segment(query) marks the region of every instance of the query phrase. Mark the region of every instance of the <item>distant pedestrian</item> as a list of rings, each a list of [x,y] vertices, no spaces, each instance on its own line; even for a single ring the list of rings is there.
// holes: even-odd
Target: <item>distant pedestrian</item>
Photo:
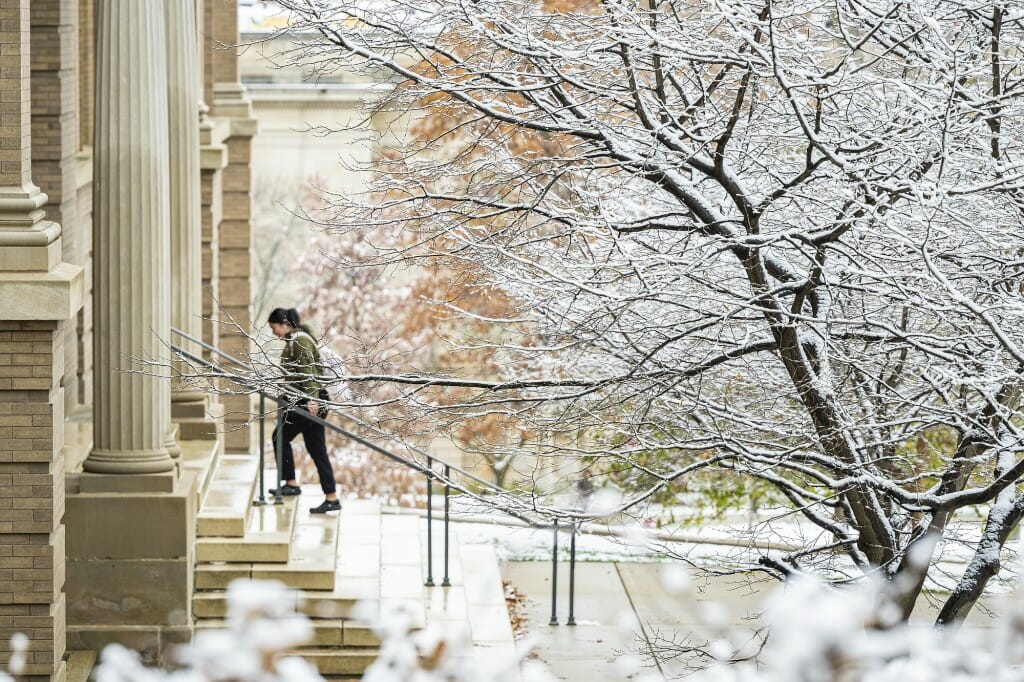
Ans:
[[[284,398],[315,416],[322,414],[320,402],[325,399],[323,387],[319,379],[322,373],[317,361],[318,355],[316,340],[309,326],[301,323],[298,312],[294,309],[275,308],[269,315],[268,323],[273,334],[286,342],[281,357],[281,365],[288,386],[302,396],[297,398],[292,391]],[[273,434],[275,446],[280,432],[282,461],[279,476],[280,495],[287,496],[302,494],[296,477],[291,441],[301,432],[307,450],[316,466],[325,499],[319,506],[310,508],[310,513],[317,514],[340,510],[333,469],[326,449],[325,426],[297,411],[285,410]],[[273,488],[269,493],[276,495],[278,490]]]

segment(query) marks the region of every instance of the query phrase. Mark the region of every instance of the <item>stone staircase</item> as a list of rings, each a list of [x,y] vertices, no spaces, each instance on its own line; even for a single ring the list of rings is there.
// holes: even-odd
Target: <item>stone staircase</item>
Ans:
[[[484,654],[496,647],[511,653],[513,642],[494,553],[489,547],[461,547],[453,542],[452,587],[425,587],[425,522],[419,514],[385,514],[376,500],[344,500],[341,512],[314,516],[307,510],[323,498],[318,485],[304,486],[302,496],[287,497],[281,505],[255,506],[258,458],[250,455],[221,455],[213,466],[203,491],[197,526],[193,611],[196,629],[223,627],[227,609],[226,588],[234,578],[275,579],[295,589],[296,608],[310,617],[314,625],[315,641],[297,652],[316,666],[324,677],[359,677],[378,655],[380,643],[367,624],[352,617],[356,603],[365,602],[378,609],[400,604],[411,613],[417,628],[434,622],[447,629],[462,627],[474,633],[474,646]],[[441,557],[435,553],[435,581],[440,584]],[[434,548],[440,547],[440,523],[435,530]],[[275,481],[275,472],[267,471],[266,481]]]

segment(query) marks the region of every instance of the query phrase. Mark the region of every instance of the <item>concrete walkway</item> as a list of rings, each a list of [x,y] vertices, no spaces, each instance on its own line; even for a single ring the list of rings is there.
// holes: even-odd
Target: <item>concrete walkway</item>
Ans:
[[[689,594],[675,594],[663,585],[662,572],[666,564],[616,562],[578,563],[576,571],[575,627],[566,625],[568,613],[568,568],[562,565],[559,577],[558,626],[551,626],[551,563],[508,561],[502,565],[502,574],[524,596],[527,636],[536,635],[535,653],[558,679],[592,682],[620,682],[635,672],[659,672],[641,667],[638,655],[665,637],[691,636],[691,643],[702,643],[717,634],[698,624],[704,621],[720,621],[724,631],[752,631],[757,625],[750,620],[760,610],[763,599],[776,584],[769,582],[753,584],[745,577],[718,578],[710,581],[696,580]],[[685,673],[682,663],[668,663],[660,672],[671,679]],[[707,612],[709,601],[726,607],[720,616]]]
[[[568,626],[568,565],[559,565],[558,626],[551,626],[551,564],[543,561],[503,561],[502,574],[525,598],[526,635],[535,642],[534,652],[558,679],[576,682],[621,682],[638,673],[655,674],[673,680],[689,673],[682,661],[665,661],[660,669],[651,667],[651,659],[642,654],[670,639],[695,645],[728,635],[733,642],[744,642],[762,623],[757,619],[767,597],[774,594],[780,583],[747,575],[695,578],[687,593],[666,589],[663,573],[671,563],[581,562],[576,565],[575,627]],[[937,615],[936,604],[925,594],[910,622],[929,628]],[[966,621],[972,626],[986,628],[993,624],[988,608],[996,606],[991,600],[983,600],[984,607],[975,608]]]

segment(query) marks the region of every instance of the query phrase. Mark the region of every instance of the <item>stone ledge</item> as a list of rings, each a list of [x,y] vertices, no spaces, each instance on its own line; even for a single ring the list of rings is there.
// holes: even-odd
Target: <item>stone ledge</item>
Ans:
[[[77,479],[76,492],[86,494],[121,493],[172,493],[177,483],[178,476],[173,472],[158,474],[100,474],[84,472],[75,475]]]
[[[254,137],[258,132],[259,124],[257,119],[253,118],[231,118],[231,137]]]
[[[216,144],[212,145],[204,145],[200,147],[200,169],[208,171],[212,170],[215,171],[225,168],[228,164],[228,158],[227,147],[222,144]]]
[[[64,262],[47,272],[0,272],[0,319],[17,321],[68,320],[73,319],[82,306],[84,284],[83,267]]]

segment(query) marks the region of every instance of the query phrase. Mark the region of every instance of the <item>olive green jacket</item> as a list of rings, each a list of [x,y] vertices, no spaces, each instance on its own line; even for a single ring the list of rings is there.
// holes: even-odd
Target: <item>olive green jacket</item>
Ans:
[[[313,398],[318,398],[322,385],[319,380],[321,373],[319,365],[319,354],[314,339],[306,332],[300,330],[293,332],[285,338],[286,344],[281,356],[281,366],[285,374],[285,379],[289,386]]]

